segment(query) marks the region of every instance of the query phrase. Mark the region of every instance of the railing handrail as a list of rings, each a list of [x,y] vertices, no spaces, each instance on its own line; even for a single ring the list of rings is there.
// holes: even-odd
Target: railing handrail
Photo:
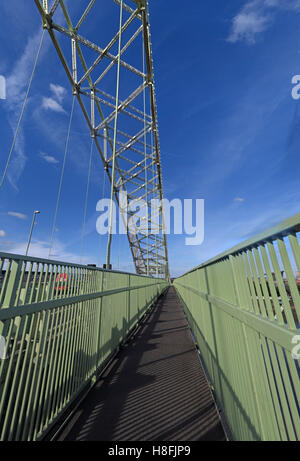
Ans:
[[[268,242],[272,242],[278,238],[288,236],[292,232],[300,232],[300,213],[297,213],[288,219],[257,235],[247,240],[240,243],[228,250],[223,252],[211,259],[201,264],[185,273],[179,277],[177,277],[178,279],[199,269],[206,267],[215,263],[229,256],[255,247],[261,244]]]
[[[296,279],[295,270],[300,271],[300,214],[296,214],[272,228],[237,245],[175,280],[174,285],[179,295],[197,344],[217,401],[226,419],[234,440],[262,440],[271,441],[280,440],[293,441],[300,440],[300,424],[299,413],[300,391],[299,383],[300,375],[299,350],[294,346],[298,344],[300,321],[300,287]]]
[[[0,286],[0,335],[4,339],[5,349],[0,358],[0,440],[38,440],[50,431],[71,405],[75,404],[80,396],[94,385],[104,368],[115,355],[121,345],[134,330],[168,285],[168,280],[86,266],[12,254],[0,253],[0,276],[4,275],[3,282]]]
[[[144,278],[155,279],[155,277],[153,277],[141,274],[138,274],[134,272],[128,272],[124,271],[112,270],[96,267],[69,262],[54,260],[36,257],[32,256],[28,256],[11,253],[0,252],[0,259],[11,259],[9,260],[28,262],[44,264],[49,264],[57,266],[64,266],[73,267],[81,269],[87,269],[92,271],[96,271],[108,273],[114,273],[128,275],[136,276],[140,276]],[[161,278],[157,278],[160,280],[165,280]]]

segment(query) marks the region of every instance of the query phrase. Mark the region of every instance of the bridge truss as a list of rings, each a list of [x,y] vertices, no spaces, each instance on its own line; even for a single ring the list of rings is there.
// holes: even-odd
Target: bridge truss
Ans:
[[[169,278],[168,256],[164,217],[162,176],[156,102],[153,71],[152,51],[147,0],[127,0],[127,4],[120,0],[90,0],[78,15],[79,4],[83,2],[69,2],[65,0],[34,0],[42,19],[44,27],[48,32],[72,87],[73,94],[81,108],[111,185],[111,195],[120,207],[125,223],[132,219],[133,210],[128,207],[128,202],[144,201],[146,206],[140,213],[139,223],[127,227],[128,240],[137,274]],[[108,239],[107,263],[110,263],[111,234]],[[126,206],[119,201],[120,193],[127,194]],[[110,25],[117,30],[112,38]],[[152,214],[148,213],[152,202]],[[158,204],[153,210],[153,202]],[[105,20],[101,26],[101,19]]]

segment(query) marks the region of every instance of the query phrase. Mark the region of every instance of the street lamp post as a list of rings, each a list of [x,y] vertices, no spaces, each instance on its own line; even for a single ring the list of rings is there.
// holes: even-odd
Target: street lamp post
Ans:
[[[31,241],[32,234],[35,222],[36,216],[38,214],[40,214],[40,211],[34,211],[33,216],[32,224],[31,226],[28,242],[26,251],[25,256],[28,256],[28,253]]]

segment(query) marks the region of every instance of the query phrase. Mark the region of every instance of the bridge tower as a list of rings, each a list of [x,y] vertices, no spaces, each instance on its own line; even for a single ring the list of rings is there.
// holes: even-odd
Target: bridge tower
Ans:
[[[125,226],[136,272],[139,274],[169,278],[168,256],[163,203],[163,190],[159,138],[148,6],[147,0],[99,0],[92,0],[78,13],[81,2],[68,2],[68,9],[65,0],[34,0],[43,22],[43,27],[47,30],[70,83],[72,92],[79,104],[109,180],[111,196],[119,206]],[[109,232],[107,246],[107,265],[109,265],[112,240],[112,232]],[[112,208],[110,214],[110,230],[112,231]],[[135,218],[139,208],[139,220]],[[112,31],[107,23],[112,23]]]

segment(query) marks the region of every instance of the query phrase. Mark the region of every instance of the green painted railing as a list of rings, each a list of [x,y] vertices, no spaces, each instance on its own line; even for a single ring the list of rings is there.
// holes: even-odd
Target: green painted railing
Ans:
[[[298,236],[300,229],[300,213],[267,232],[256,237],[220,255],[174,281],[174,285],[181,299],[187,316],[199,347],[199,351],[217,400],[224,413],[234,440],[300,440],[300,430],[299,405],[300,399],[299,360],[294,352],[295,344],[295,335],[299,335],[300,309],[299,287],[296,278],[296,271],[300,271],[300,256]]]
[[[0,253],[0,334],[5,340],[7,358],[0,360],[0,440],[36,440],[44,436],[62,415],[87,388],[95,383],[97,377],[111,356],[157,298],[168,285],[167,281],[124,273],[97,269],[78,265]]]

